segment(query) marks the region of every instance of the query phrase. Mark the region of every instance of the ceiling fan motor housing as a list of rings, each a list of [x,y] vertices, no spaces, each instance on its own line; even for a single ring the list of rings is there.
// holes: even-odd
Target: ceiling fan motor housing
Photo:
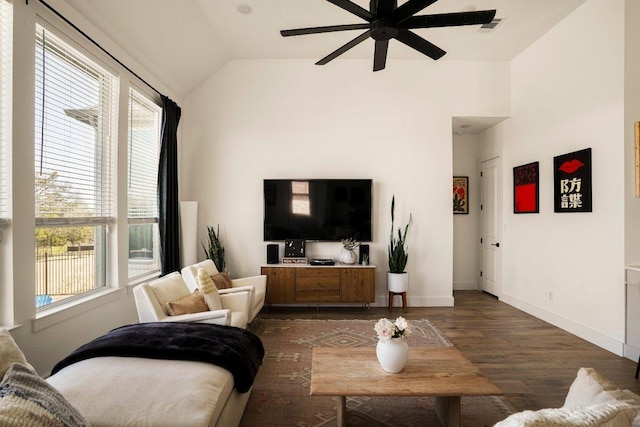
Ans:
[[[371,27],[370,34],[373,39],[379,41],[387,41],[395,37],[398,33],[398,29],[390,19],[386,18],[382,18],[376,20],[372,22]]]

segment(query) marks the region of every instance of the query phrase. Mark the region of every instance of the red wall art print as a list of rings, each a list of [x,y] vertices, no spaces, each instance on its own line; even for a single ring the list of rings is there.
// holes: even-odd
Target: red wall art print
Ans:
[[[466,176],[453,176],[453,214],[468,214],[469,212],[468,177]]]
[[[592,163],[591,148],[582,150],[554,157],[554,211],[558,213],[571,212],[592,212]]]
[[[539,162],[534,162],[513,168],[514,189],[514,213],[539,213]]]

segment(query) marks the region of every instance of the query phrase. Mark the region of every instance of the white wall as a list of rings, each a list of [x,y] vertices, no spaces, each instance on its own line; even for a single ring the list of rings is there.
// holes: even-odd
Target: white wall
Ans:
[[[640,2],[628,0],[625,3],[626,18],[625,29],[625,66],[625,108],[624,135],[626,183],[625,189],[626,211],[626,219],[625,223],[626,231],[626,264],[640,265],[640,199],[635,196],[636,173],[635,150],[635,138],[634,123],[640,120],[640,78],[640,56],[637,52],[640,45],[640,26],[636,25],[640,17]]]
[[[243,60],[230,62],[185,99],[181,161],[182,198],[199,201],[199,234],[204,242],[206,225],[220,225],[230,271],[236,276],[255,274],[266,261],[266,244],[262,238],[262,179],[269,178],[369,178],[374,179],[373,210],[374,235],[371,247],[371,262],[377,266],[377,304],[386,304],[386,259],[390,220],[390,200],[395,193],[397,219],[404,224],[411,212],[413,221],[409,234],[409,260],[407,270],[410,275],[409,305],[421,306],[452,305],[453,221],[451,209],[452,143],[451,116],[456,115],[481,116],[506,116],[509,110],[509,64],[492,63],[413,61],[390,61],[383,72],[372,73],[370,61],[337,60],[324,67],[315,66],[311,60]],[[340,244],[309,244],[311,255],[338,257]]]
[[[636,177],[635,132],[635,122],[640,120],[640,105],[637,101],[640,97],[640,57],[637,53],[640,46],[640,28],[636,23],[640,16],[640,2],[632,0],[625,1],[625,116],[624,120],[625,174],[626,183],[625,188],[625,261],[627,265],[640,265],[640,199],[635,196]],[[624,347],[624,355],[633,360],[637,360],[640,353],[640,340],[638,316],[638,308],[640,304],[640,289],[629,284],[627,294],[627,308],[626,343]],[[631,272],[626,280],[631,283],[637,283],[637,277]]]
[[[473,290],[478,289],[479,273],[480,269],[479,262],[479,210],[480,206],[479,171],[479,164],[480,142],[477,134],[465,134],[461,135],[453,134],[453,175],[458,176],[469,176],[468,194],[469,200],[469,214],[457,214],[453,216],[453,290]]]
[[[625,141],[624,110],[624,52],[624,0],[589,0],[520,55],[512,63],[512,117],[492,130],[495,145],[503,148],[504,172],[504,300],[509,303],[619,354],[624,340],[624,201],[625,197],[624,150]],[[593,150],[593,213],[553,213],[553,157],[589,147]],[[513,215],[512,167],[533,161],[540,161],[540,213],[532,215]]]

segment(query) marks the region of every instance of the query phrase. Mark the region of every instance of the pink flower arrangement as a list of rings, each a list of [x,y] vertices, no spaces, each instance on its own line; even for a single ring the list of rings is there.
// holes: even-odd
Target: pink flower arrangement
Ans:
[[[400,316],[393,322],[386,318],[382,318],[375,324],[374,329],[376,332],[380,341],[384,342],[394,338],[402,338],[410,333],[410,326],[406,319]]]

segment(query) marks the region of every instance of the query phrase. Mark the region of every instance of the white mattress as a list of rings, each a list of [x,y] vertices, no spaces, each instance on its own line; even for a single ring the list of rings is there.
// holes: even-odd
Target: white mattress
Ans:
[[[147,426],[162,427],[215,426],[230,395],[234,394],[232,401],[247,401],[249,392],[240,396],[233,387],[233,378],[230,372],[222,368],[202,362],[160,360],[125,357],[100,357],[82,361],[68,366],[46,380],[57,389],[86,417],[93,427],[108,426]],[[236,404],[234,408],[227,408],[224,412],[239,413],[232,418],[241,418],[245,406]],[[246,395],[244,399],[237,397]]]

